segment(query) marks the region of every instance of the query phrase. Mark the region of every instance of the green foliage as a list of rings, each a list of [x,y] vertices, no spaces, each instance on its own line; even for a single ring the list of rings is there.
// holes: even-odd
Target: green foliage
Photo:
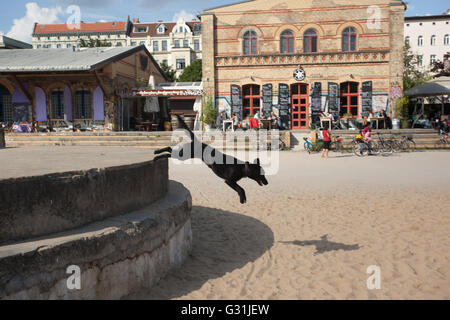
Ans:
[[[91,47],[89,48],[98,47],[111,47],[112,45],[111,43],[106,41],[106,40],[101,41],[98,39],[90,39],[87,41],[83,39],[80,39],[80,47]]]
[[[404,92],[414,87],[432,79],[428,72],[422,71],[419,66],[420,56],[412,53],[408,44],[405,44],[404,51],[404,69],[403,78]]]
[[[192,64],[185,68],[183,72],[180,76],[178,80],[180,82],[198,82],[202,81],[202,60],[200,59],[196,59]]]
[[[408,97],[403,96],[396,101],[396,116],[403,120],[409,118],[409,101]]]
[[[324,146],[324,142],[322,141],[317,141],[312,147],[312,151],[317,152],[319,152],[323,150]]]
[[[172,69],[172,67],[167,65],[164,61],[160,64],[160,66],[162,71],[169,82],[175,82],[177,81],[176,74],[176,70]]]
[[[204,99],[203,100],[203,111],[202,118],[201,118],[204,123],[210,125],[214,123],[216,119],[216,109],[214,105],[213,99],[212,97],[208,97]]]

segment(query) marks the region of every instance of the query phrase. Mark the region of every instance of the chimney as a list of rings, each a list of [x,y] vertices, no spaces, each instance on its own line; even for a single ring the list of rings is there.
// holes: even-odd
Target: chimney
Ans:
[[[134,24],[140,23],[140,22],[139,18],[133,18],[133,20],[132,20]]]

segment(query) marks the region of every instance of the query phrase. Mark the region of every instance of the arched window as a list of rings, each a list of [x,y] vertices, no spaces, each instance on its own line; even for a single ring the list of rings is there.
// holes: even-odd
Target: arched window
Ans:
[[[74,112],[76,120],[77,119],[92,119],[92,103],[91,92],[88,90],[79,90],[75,92],[75,108]]]
[[[318,38],[316,30],[312,29],[308,29],[304,34],[303,37],[303,42],[304,52],[307,53],[313,53],[318,51],[317,48]]]
[[[349,51],[356,51],[357,35],[356,29],[353,27],[346,27],[342,33],[342,51],[346,52]]]
[[[433,35],[431,37],[431,45],[434,46],[436,45],[436,37],[437,36]]]
[[[243,39],[243,51],[244,55],[248,55],[257,54],[257,35],[255,31],[248,31],[244,34]]]
[[[260,93],[260,86],[258,85],[246,85],[244,86],[243,87],[243,108],[244,118],[250,115],[255,115],[256,111],[260,111],[260,105],[261,100]]]
[[[8,89],[0,84],[0,126],[2,122],[8,123],[13,121],[12,102],[12,97]]]
[[[51,100],[51,119],[57,120],[64,119],[64,89],[60,88],[61,89],[54,89],[51,93],[50,102]]]
[[[444,37],[444,45],[450,45],[450,38],[449,34],[446,34]]]
[[[423,46],[423,36],[419,36],[418,39],[418,46]]]
[[[294,48],[295,38],[293,32],[289,30],[286,30],[282,32],[280,36],[280,52],[283,53],[294,53]]]

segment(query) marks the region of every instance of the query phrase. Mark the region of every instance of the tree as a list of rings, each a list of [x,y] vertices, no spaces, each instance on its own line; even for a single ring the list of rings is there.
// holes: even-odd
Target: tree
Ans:
[[[403,78],[404,92],[431,79],[432,77],[426,71],[422,71],[420,67],[420,61],[422,58],[418,55],[411,52],[410,47],[408,43],[406,43],[404,49],[404,69]]]
[[[80,47],[91,47],[89,48],[98,47],[110,47],[113,45],[109,42],[108,42],[105,40],[102,41],[98,39],[92,39],[90,37],[88,41],[87,41],[83,39],[80,39]]]
[[[176,74],[176,70],[173,70],[171,66],[169,66],[163,61],[160,65],[162,71],[169,82],[173,82],[177,81]]]
[[[185,68],[183,72],[180,76],[178,80],[178,81],[183,82],[198,82],[202,81],[202,61],[201,59],[197,59],[189,66]]]
[[[442,61],[438,60],[434,62],[432,68],[431,67],[431,72],[435,73],[435,77],[450,76],[450,61],[449,63],[450,52],[447,52],[444,56],[444,61]]]

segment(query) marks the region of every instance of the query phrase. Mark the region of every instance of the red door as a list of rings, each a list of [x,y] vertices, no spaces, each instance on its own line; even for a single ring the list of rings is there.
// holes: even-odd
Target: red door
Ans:
[[[303,84],[291,84],[291,114],[292,118],[291,121],[292,125],[292,129],[307,129],[309,126],[309,88],[307,84]]]
[[[342,117],[346,114],[351,114],[353,118],[358,118],[359,114],[359,84],[355,82],[344,82],[346,83],[341,83],[340,88],[341,93],[340,104],[340,116]]]

